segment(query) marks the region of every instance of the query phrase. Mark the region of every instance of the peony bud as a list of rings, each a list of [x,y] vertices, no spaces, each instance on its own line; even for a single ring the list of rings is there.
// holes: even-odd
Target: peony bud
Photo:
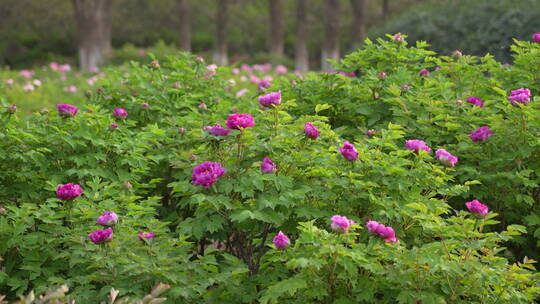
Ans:
[[[278,250],[282,250],[289,246],[290,245],[290,241],[288,237],[281,231],[279,231],[279,233],[273,238],[273,242],[275,246]]]

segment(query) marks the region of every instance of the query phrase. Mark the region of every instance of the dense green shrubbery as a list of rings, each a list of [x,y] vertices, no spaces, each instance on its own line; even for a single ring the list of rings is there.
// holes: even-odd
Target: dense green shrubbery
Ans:
[[[469,54],[480,56],[489,53],[502,62],[511,62],[511,52],[509,47],[515,37],[522,40],[529,40],[532,33],[540,29],[540,11],[531,8],[540,6],[540,0],[432,0],[412,7],[407,11],[380,27],[373,29],[369,37],[379,37],[388,32],[399,32],[406,33],[412,41],[422,40],[428,41],[433,45],[433,49],[442,54],[448,55],[453,51],[457,49]]]
[[[533,141],[538,133],[534,126],[536,103],[518,107],[507,106],[501,93],[518,79],[508,76],[524,67],[504,67],[487,57],[481,66],[472,58],[432,57],[429,51],[381,41],[345,58],[340,66],[346,71],[357,70],[360,78],[332,75],[285,76],[272,82],[271,90],[281,87],[284,98],[274,107],[260,107],[253,91],[238,97],[236,90],[246,87],[229,79],[240,71],[207,67],[201,59],[185,54],[146,64],[134,63],[128,72],[109,73],[75,115],[41,112],[22,120],[8,108],[2,115],[0,174],[0,199],[4,209],[0,217],[0,291],[12,298],[33,289],[42,294],[51,285],[67,284],[80,303],[95,303],[115,287],[122,295],[141,297],[158,281],[173,285],[165,296],[173,303],[394,303],[531,303],[539,294],[538,275],[529,259],[508,260],[512,252],[501,247],[527,231],[515,217],[516,210],[501,207],[503,202],[523,209],[532,187],[535,162],[527,160],[535,145],[517,145],[522,140]],[[507,164],[514,150],[496,150],[504,140],[504,123],[526,116],[530,124],[517,131],[515,143],[525,167],[506,171],[505,180],[492,171]],[[424,138],[432,148],[444,148],[461,158],[454,169],[445,167],[427,152],[406,150],[405,139]],[[94,245],[86,236],[99,227],[95,219],[106,211],[114,211],[119,218],[110,241]],[[472,84],[487,104],[481,110],[454,103]],[[496,132],[486,143],[469,143],[465,139],[472,128],[487,123]],[[369,219],[393,228],[397,242],[372,235],[363,227]],[[494,211],[483,217],[465,211],[465,200],[480,199]],[[71,200],[54,193],[58,185],[80,184],[83,194]],[[338,214],[355,221],[355,225],[330,233],[331,217]],[[251,114],[255,124],[243,121],[244,128],[233,128],[234,113]],[[521,56],[531,62],[538,47],[519,42]],[[346,160],[339,150],[349,140],[360,154]],[[206,126],[228,125],[228,136],[211,135]],[[494,187],[502,181],[505,188],[493,188],[508,201],[493,199],[484,186]],[[422,68],[438,65],[444,68],[423,78],[417,75]],[[271,243],[280,230],[288,236],[290,243]],[[305,123],[311,122],[321,134],[305,133]],[[138,240],[140,231],[155,232],[155,238]],[[480,149],[490,149],[492,157],[480,159]],[[112,114],[117,107],[127,110],[127,117]],[[277,167],[260,167],[267,156]],[[207,162],[218,162],[226,172],[219,172]],[[523,70],[521,84],[532,85],[531,81]],[[365,130],[376,127],[380,132],[366,137]],[[407,93],[400,90],[402,83],[411,86]],[[484,78],[486,71],[497,76]]]

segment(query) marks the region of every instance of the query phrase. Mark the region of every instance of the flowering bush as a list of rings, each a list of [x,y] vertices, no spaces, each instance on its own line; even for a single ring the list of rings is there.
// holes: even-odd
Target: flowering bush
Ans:
[[[272,88],[281,89],[280,102],[261,109],[259,96],[247,93],[238,98],[226,68],[211,66],[187,54],[145,64],[134,63],[128,74],[111,74],[100,90],[89,95],[77,115],[64,116],[48,111],[37,112],[23,120],[7,106],[2,114],[0,169],[0,291],[11,299],[32,290],[42,294],[48,286],[67,284],[80,304],[104,300],[111,287],[122,291],[122,296],[141,297],[159,281],[172,286],[165,296],[173,303],[362,303],[533,302],[538,295],[538,275],[530,260],[517,251],[500,249],[513,241],[528,242],[527,230],[497,196],[516,197],[515,184],[525,190],[519,200],[504,201],[510,206],[525,206],[536,201],[524,198],[536,186],[534,172],[522,163],[506,163],[517,152],[528,167],[535,168],[534,145],[528,143],[535,130],[535,96],[526,107],[510,105],[505,87],[535,87],[528,77],[506,76],[505,68],[486,58],[485,66],[469,66],[467,55],[459,59],[438,57],[423,49],[408,48],[405,35],[399,36],[348,56],[339,66],[354,78],[337,74],[307,75],[305,79],[287,75],[272,80]],[[484,125],[494,129],[490,139],[479,144],[468,139],[469,131]],[[497,81],[487,89],[463,92],[473,79],[483,85],[491,82],[482,80],[485,70],[490,70]],[[484,108],[459,106],[454,100],[475,94],[486,99]],[[404,146],[407,138],[423,138],[436,150],[436,154],[406,151],[432,150],[420,139]],[[498,150],[507,135],[517,133],[510,149]],[[508,121],[520,119],[529,123],[509,131]],[[443,67],[420,78],[420,68]],[[463,204],[472,197],[488,203],[489,207],[480,203]],[[114,115],[116,107],[130,115]],[[258,65],[260,72],[272,70]],[[336,103],[320,104],[321,99]]]

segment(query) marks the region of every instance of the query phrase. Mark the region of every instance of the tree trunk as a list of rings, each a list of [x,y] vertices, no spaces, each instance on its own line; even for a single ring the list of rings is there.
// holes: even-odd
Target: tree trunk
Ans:
[[[74,7],[75,14],[78,30],[78,48],[80,68],[84,70],[95,68],[104,63],[107,56],[111,50],[111,26],[112,0],[72,0]]]
[[[216,15],[216,39],[214,57],[214,63],[221,65],[225,65],[228,63],[227,44],[227,34],[228,4],[229,0],[218,0]]]
[[[387,18],[390,11],[390,4],[389,0],[382,0],[382,18],[385,19]]]
[[[295,70],[304,73],[308,71],[309,67],[309,56],[306,41],[306,22],[307,16],[306,12],[307,6],[307,0],[297,0],[296,36],[295,57]]]
[[[331,59],[337,61],[339,58],[339,4],[340,0],[325,0],[324,10],[325,37],[323,45],[322,54],[322,71],[334,71],[331,63],[326,60]]]
[[[352,30],[353,46],[358,47],[361,43],[365,35],[366,29],[366,19],[365,15],[366,9],[366,0],[350,0],[351,5],[353,13],[353,23]]]
[[[189,0],[179,0],[179,6],[180,28],[180,49],[184,51],[191,51],[191,37],[190,33],[191,29],[190,22],[190,13]]]
[[[281,0],[268,0],[269,4],[270,12],[270,52],[272,56],[279,57],[283,57],[284,50],[283,33],[283,8]]]

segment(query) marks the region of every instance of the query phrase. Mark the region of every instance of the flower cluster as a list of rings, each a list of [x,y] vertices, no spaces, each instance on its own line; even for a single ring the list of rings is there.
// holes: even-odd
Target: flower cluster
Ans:
[[[193,169],[192,176],[192,183],[195,185],[200,185],[206,188],[210,187],[216,182],[218,178],[225,174],[226,170],[222,168],[221,164],[216,162],[205,162],[198,165]]]
[[[393,228],[386,226],[375,221],[369,220],[366,224],[366,226],[369,232],[373,234],[377,234],[383,238],[385,242],[396,242],[399,240],[395,237],[395,233],[393,229]]]

